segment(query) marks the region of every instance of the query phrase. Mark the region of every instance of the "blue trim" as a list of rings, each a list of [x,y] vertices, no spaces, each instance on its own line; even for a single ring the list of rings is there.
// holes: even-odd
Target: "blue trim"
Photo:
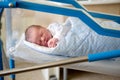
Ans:
[[[3,66],[2,53],[2,47],[3,49],[2,45],[3,47],[2,40],[0,38],[0,70],[3,70]],[[3,11],[3,8],[0,8],[0,32],[1,34],[1,19]],[[4,80],[4,77],[0,77],[0,80]],[[1,36],[2,35],[0,35],[0,36]]]
[[[94,12],[90,11],[92,12],[88,11],[88,13],[94,17],[99,18],[105,19],[112,20],[120,24],[120,16],[118,15],[109,14],[105,13]]]
[[[70,4],[74,6],[76,8],[82,9],[86,11],[91,15],[94,17],[99,18],[112,20],[120,24],[120,16],[118,16],[111,14],[105,13],[101,12],[103,13],[97,12],[89,11],[84,7],[76,1],[74,0],[50,0],[48,1],[53,1],[58,2]]]
[[[2,42],[0,38],[0,70],[3,70],[3,66],[2,55]],[[4,77],[0,77],[0,80],[4,80]]]
[[[4,8],[0,8],[0,20],[2,15],[3,9]]]
[[[20,1],[16,3],[18,8],[20,8],[32,10],[46,12],[50,13],[59,14],[63,15],[70,16],[78,17],[79,18],[91,28],[99,34],[107,36],[116,37],[120,38],[120,31],[119,30],[115,30],[107,29],[103,28],[92,19],[88,16],[91,16],[84,11],[80,9],[79,10],[67,8],[58,7],[47,5],[34,3],[22,1]]]
[[[87,11],[87,9],[80,4],[76,2],[78,1],[72,0],[48,0],[51,1],[63,3],[70,4],[77,8],[82,9]]]
[[[10,69],[16,68],[15,67],[15,61],[13,59],[9,59],[9,65]],[[16,74],[11,74],[13,75],[10,75],[13,80],[14,80],[16,76],[14,75]]]
[[[111,58],[120,57],[120,50],[114,50],[112,51],[104,52],[92,54],[88,54],[88,60],[89,62],[101,60],[107,59]]]

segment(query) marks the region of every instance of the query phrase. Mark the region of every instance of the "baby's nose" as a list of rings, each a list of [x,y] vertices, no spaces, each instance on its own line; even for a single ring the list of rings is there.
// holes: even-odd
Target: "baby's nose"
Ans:
[[[45,38],[43,37],[41,37],[41,41],[44,41]]]

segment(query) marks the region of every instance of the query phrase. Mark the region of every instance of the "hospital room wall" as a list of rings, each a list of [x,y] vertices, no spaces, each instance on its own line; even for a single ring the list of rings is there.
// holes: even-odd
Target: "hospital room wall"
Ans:
[[[14,26],[13,28],[13,32],[15,37],[18,38],[21,36],[17,34],[19,34],[20,33],[23,33],[27,26],[28,26],[32,24],[37,24],[47,27],[50,23],[55,22],[64,22],[65,18],[65,16],[52,14],[45,13],[41,12],[37,12],[28,10],[16,9],[11,10],[13,11],[12,17],[13,16],[14,16],[12,20],[12,26]],[[104,12],[109,13],[115,14],[119,14],[120,16],[120,3],[116,3],[118,4],[107,4],[91,5],[85,5],[85,7],[89,10]],[[1,36],[4,43],[4,45],[6,40],[5,27],[5,17],[3,14],[2,21],[2,36]],[[20,32],[18,33],[18,30]],[[4,47],[5,49],[5,44]]]
[[[105,4],[91,5],[85,5],[85,7],[89,10],[93,10],[103,12],[114,14],[116,14],[120,15],[120,3],[116,3],[112,4]]]

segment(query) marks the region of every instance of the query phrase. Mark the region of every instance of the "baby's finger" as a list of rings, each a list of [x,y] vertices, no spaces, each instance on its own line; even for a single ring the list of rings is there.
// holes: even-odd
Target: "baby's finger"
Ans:
[[[47,46],[50,48],[51,48],[51,45]]]
[[[51,48],[55,47],[55,45],[53,44],[51,44],[50,47]]]

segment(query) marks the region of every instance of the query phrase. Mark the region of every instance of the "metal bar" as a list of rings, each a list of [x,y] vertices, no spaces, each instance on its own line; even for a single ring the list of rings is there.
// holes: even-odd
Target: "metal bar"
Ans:
[[[63,68],[63,80],[68,80],[67,77],[67,68]]]
[[[85,11],[80,9],[76,9],[66,8],[54,6],[43,4],[32,3],[30,2],[20,1],[16,3],[17,7],[20,8],[32,10],[45,12],[57,14],[69,16],[72,16],[80,18],[83,22],[87,24],[89,28],[90,27],[91,28],[99,34],[107,36],[116,37],[120,38],[120,31],[119,30],[115,30],[103,28],[102,29],[101,25],[96,22],[91,16],[92,15],[90,15]]]
[[[4,76],[12,74],[16,74],[25,72],[37,70],[42,69],[53,67],[65,65],[72,64],[80,62],[83,62],[88,61],[88,57],[86,56],[83,57],[73,58],[57,61],[48,63],[41,65],[31,67],[18,69],[14,69],[5,71],[0,71],[0,76]]]

